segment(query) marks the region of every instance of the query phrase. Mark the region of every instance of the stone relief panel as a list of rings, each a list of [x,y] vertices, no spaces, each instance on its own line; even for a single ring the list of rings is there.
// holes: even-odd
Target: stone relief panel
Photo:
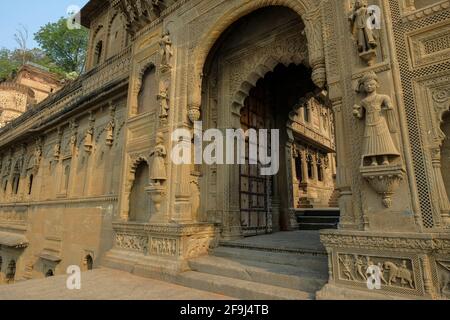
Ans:
[[[441,297],[444,298],[450,299],[450,261],[440,260],[436,260],[436,266],[438,281],[438,292]]]
[[[403,259],[352,254],[338,253],[337,255],[339,270],[339,280],[358,282],[367,284],[368,276],[367,271],[370,266],[377,266],[381,271],[380,276],[381,286],[394,287],[406,289],[416,289],[412,264],[412,259]]]
[[[0,214],[0,223],[25,223],[28,219],[28,212],[15,210],[16,211],[1,211]]]
[[[150,240],[150,254],[160,256],[176,256],[178,253],[179,244],[177,239],[168,238],[156,237],[152,236]]]
[[[203,236],[196,236],[194,235],[189,237],[188,241],[186,243],[186,250],[185,254],[186,258],[198,257],[202,255],[204,255],[208,253],[209,248],[213,246],[214,242],[212,238]]]
[[[136,235],[126,234],[116,234],[115,241],[116,248],[117,247],[123,249],[142,252],[147,252],[148,240],[147,236]]]

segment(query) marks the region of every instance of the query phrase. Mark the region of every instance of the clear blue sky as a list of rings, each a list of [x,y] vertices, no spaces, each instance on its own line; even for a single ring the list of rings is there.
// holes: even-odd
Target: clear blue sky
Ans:
[[[42,26],[49,22],[56,22],[61,16],[67,16],[67,8],[71,5],[76,5],[80,7],[84,6],[89,0],[0,0],[0,48],[5,47],[12,50],[18,46],[14,39],[14,35],[17,29],[21,28],[21,24],[27,28],[29,33],[28,42],[28,48],[38,47],[33,36],[39,29]]]

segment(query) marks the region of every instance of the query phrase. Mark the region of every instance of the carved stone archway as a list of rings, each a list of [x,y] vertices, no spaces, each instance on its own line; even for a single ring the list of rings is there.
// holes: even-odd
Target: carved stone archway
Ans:
[[[225,31],[225,37],[218,37],[218,41],[206,59],[204,70],[205,76],[202,80],[203,91],[201,104],[204,112],[203,118],[205,122],[205,128],[241,128],[241,110],[252,89],[256,86],[258,81],[265,78],[267,74],[275,71],[277,66],[283,66],[287,68],[291,65],[297,66],[302,65],[309,67],[308,59],[309,53],[306,36],[302,32],[304,28],[304,23],[295,12],[289,13],[289,8],[279,7],[280,11],[274,11],[278,14],[287,14],[287,16],[279,16],[288,19],[276,27],[279,33],[277,37],[268,41],[263,39],[258,33],[248,36],[248,41],[241,44],[236,50],[221,46],[222,43],[233,42],[227,37],[234,32]],[[240,178],[239,168],[235,166],[221,167],[208,166],[202,169],[201,189],[207,192],[201,192],[202,202],[202,213],[208,215],[207,221],[223,223],[224,230],[222,234],[224,239],[233,239],[241,236],[241,224],[239,204],[239,193],[236,186]],[[276,225],[282,229],[289,228],[288,213],[292,206],[288,205],[289,201],[284,196],[289,197],[289,192],[284,192],[282,201],[276,196],[277,204],[273,203],[274,210],[273,219],[278,222],[281,213],[283,217],[283,224]],[[284,163],[285,159],[290,159],[292,146],[282,144],[279,152],[283,154],[281,166],[288,168],[293,167],[290,162]],[[289,187],[283,182],[288,179],[288,173],[282,172],[280,177],[274,180],[278,187],[284,189]],[[208,194],[209,184],[217,185],[217,197]],[[312,87],[309,68],[305,68],[307,77]],[[226,66],[227,70],[220,71],[218,65]],[[207,213],[207,208],[216,208],[210,212],[217,213]],[[216,180],[221,178],[220,183],[216,184]],[[218,95],[211,92],[217,90]]]
[[[149,166],[149,162],[146,156],[141,155],[130,158],[130,164],[127,171],[126,180],[124,185],[123,198],[124,198],[121,213],[121,219],[125,221],[129,221],[130,209],[130,197],[132,188],[136,178],[136,171],[138,167],[141,163],[145,163]]]
[[[313,68],[312,77],[313,81],[317,86],[322,88],[325,84],[326,80],[326,74],[324,50],[322,31],[322,19],[320,9],[320,2],[311,0],[253,0],[243,5],[238,5],[223,14],[212,27],[208,29],[207,33],[197,41],[197,45],[191,64],[192,69],[191,78],[189,82],[188,109],[188,114],[191,121],[196,121],[200,119],[201,93],[203,70],[206,60],[214,45],[227,28],[243,17],[258,9],[271,6],[281,6],[289,8],[298,14],[305,25],[305,31],[309,54],[309,65]]]
[[[245,100],[249,95],[252,88],[254,88],[259,80],[264,78],[268,73],[274,71],[275,67],[281,64],[287,67],[291,64],[299,65],[300,64],[305,63],[307,51],[304,47],[304,51],[300,51],[293,55],[290,51],[283,52],[277,56],[269,53],[266,57],[263,57],[259,63],[253,66],[251,71],[243,75],[239,85],[232,99],[233,112],[238,114],[244,105]]]
[[[134,116],[138,114],[138,101],[139,93],[142,87],[143,79],[145,72],[153,67],[155,69],[155,73],[157,72],[156,63],[156,59],[153,55],[152,57],[141,62],[137,65],[135,73],[134,82],[132,86],[131,94],[130,111],[130,116]]]

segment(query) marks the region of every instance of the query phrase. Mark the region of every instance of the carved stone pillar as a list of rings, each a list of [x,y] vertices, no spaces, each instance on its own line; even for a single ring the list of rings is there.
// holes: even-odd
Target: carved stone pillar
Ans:
[[[190,183],[191,165],[187,164],[176,165],[175,169],[177,173],[176,189],[175,196],[175,211],[171,218],[171,220],[179,223],[192,221],[192,214],[190,199],[191,199],[190,190]],[[191,141],[190,137],[180,137],[179,144],[189,146],[191,145]]]
[[[305,31],[308,39],[309,61],[311,67],[313,71],[311,77],[315,85],[319,87],[319,88],[323,88],[326,82],[326,72],[325,59],[323,47],[322,28],[322,18],[320,12],[320,5],[309,12],[303,17],[305,25]]]
[[[441,171],[441,155],[440,148],[438,147],[432,149],[431,152],[432,156],[433,174],[437,192],[437,197],[439,200],[439,205],[441,209],[441,213],[442,221],[445,225],[450,225],[450,209],[448,197],[444,183]]]
[[[344,115],[342,109],[342,99],[339,98],[332,101],[332,105],[335,121],[335,135],[337,150],[336,156],[338,165],[336,169],[336,173],[337,177],[336,182],[336,187],[339,191],[340,223],[340,228],[345,228],[356,229],[358,226],[353,211],[353,203],[352,199],[353,195],[351,187],[351,171],[348,167],[346,159],[348,155],[348,144],[345,135],[345,124]]]
[[[318,174],[318,154],[316,153],[315,152],[312,156],[312,161],[313,167],[312,165],[313,171],[313,178],[316,183],[319,179]]]
[[[306,150],[307,149],[303,148],[301,150],[301,156],[302,162],[301,160],[302,170],[302,179],[301,183],[303,184],[307,184],[309,180],[308,174],[307,159],[307,155]]]

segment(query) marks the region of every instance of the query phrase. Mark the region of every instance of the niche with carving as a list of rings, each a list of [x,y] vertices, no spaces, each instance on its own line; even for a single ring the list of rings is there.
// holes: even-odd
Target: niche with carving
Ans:
[[[149,184],[149,167],[146,161],[142,161],[137,165],[135,173],[135,178],[131,190],[129,201],[129,206],[130,212],[129,217],[129,221],[144,222],[148,222],[149,218],[149,208],[150,204],[148,195],[145,189]]]
[[[137,99],[137,114],[140,114],[150,112],[158,103],[157,99],[158,93],[158,85],[156,77],[156,71],[154,67],[150,66],[143,72],[142,77],[141,84]]]

